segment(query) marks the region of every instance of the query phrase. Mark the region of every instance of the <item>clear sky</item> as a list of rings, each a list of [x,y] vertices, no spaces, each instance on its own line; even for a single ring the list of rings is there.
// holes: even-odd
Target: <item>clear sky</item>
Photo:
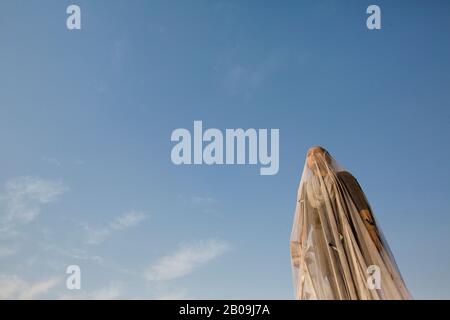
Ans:
[[[450,2],[446,1],[260,1],[102,1],[31,1],[1,0],[0,13],[0,298],[183,298],[198,299],[245,298],[293,299],[289,244],[297,190],[307,148],[320,144],[359,179],[395,256],[407,284],[415,298],[450,298],[450,174],[449,163],[450,113]],[[280,128],[280,170],[276,176],[261,176],[256,166],[175,166],[170,159],[172,131],[177,128],[192,129],[194,120],[202,120],[205,128]],[[82,30],[69,31],[66,27],[66,7],[74,2],[82,8]],[[67,265],[80,265],[82,272],[82,290],[70,292],[65,285]],[[378,3],[382,13],[382,30],[371,31],[366,28],[366,7]]]

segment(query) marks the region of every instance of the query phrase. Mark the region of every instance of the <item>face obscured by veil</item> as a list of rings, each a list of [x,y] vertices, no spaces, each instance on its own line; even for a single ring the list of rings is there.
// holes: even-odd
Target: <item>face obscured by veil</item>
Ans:
[[[308,150],[299,188],[290,245],[295,295],[296,299],[409,299],[410,295],[405,285],[387,244],[375,219],[369,204],[358,182],[348,171],[344,170],[323,147],[314,147]]]

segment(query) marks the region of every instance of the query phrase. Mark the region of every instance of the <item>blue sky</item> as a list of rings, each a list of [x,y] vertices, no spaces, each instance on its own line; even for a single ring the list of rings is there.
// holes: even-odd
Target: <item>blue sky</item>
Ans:
[[[3,0],[0,4],[0,216],[0,298],[207,298],[293,299],[289,243],[297,189],[307,149],[313,145],[323,145],[346,168],[355,175],[365,191],[399,265],[406,282],[415,298],[449,298],[450,238],[450,171],[447,165],[449,157],[450,117],[450,4],[446,1],[376,1],[382,12],[382,30],[370,32],[366,27],[366,6],[375,3],[362,1],[295,1],[275,2],[243,1],[21,1]],[[172,131],[177,128],[192,129],[194,120],[202,120],[205,128],[280,128],[280,170],[276,176],[261,176],[255,166],[174,166],[170,159]],[[66,267],[76,263],[82,270],[82,290],[75,292],[65,289]],[[66,27],[66,7],[74,2],[82,9],[82,31],[69,31]]]

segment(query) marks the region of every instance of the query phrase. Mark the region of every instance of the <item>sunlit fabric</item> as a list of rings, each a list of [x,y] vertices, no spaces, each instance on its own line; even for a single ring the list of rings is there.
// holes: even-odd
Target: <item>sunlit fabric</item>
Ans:
[[[357,299],[368,300],[401,299],[411,299],[392,254],[373,215],[372,210],[357,180],[348,172],[338,165],[326,150],[320,147],[309,149],[299,187],[290,245],[294,287],[296,299],[308,300],[313,299],[342,300]]]

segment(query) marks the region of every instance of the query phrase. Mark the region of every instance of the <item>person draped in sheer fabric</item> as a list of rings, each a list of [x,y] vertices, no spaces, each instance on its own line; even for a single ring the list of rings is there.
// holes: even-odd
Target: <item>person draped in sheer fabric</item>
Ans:
[[[314,299],[337,300],[384,300],[411,299],[411,296],[402,278],[393,256],[374,217],[373,212],[359,184],[352,174],[342,168],[323,147],[313,147],[308,151],[298,192],[296,208],[290,242],[291,260],[295,293],[295,298],[305,300]]]

